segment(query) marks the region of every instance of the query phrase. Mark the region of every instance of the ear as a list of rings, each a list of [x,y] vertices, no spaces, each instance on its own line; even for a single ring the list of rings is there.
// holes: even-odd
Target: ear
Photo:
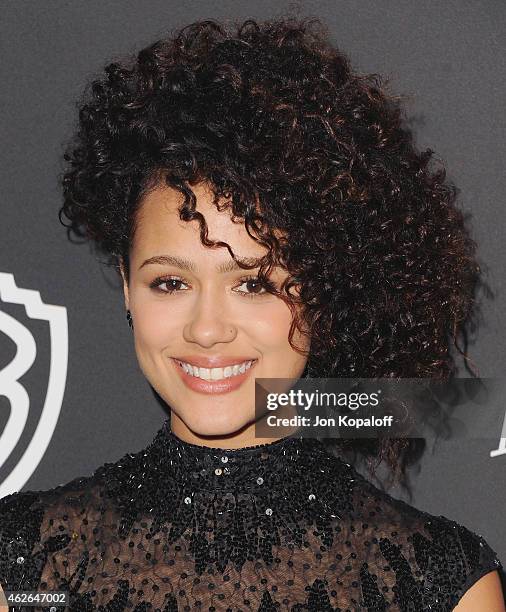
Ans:
[[[119,267],[120,271],[123,281],[123,288],[125,304],[125,307],[128,311],[129,307],[129,293],[128,280],[126,274],[124,263],[123,259],[120,256],[119,261]]]

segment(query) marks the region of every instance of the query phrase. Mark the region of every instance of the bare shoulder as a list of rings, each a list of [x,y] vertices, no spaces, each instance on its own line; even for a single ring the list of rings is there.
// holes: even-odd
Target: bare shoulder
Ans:
[[[497,570],[493,570],[483,576],[472,585],[464,594],[454,609],[457,612],[474,612],[478,609],[490,612],[506,612],[504,595],[499,574]]]
[[[2,605],[2,603],[4,600],[4,592],[2,588],[2,586],[0,583],[0,612],[9,612],[8,610],[8,606],[6,605]]]

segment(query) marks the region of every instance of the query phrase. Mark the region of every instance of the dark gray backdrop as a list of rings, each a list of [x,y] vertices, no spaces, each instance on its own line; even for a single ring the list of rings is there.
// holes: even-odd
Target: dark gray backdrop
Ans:
[[[131,335],[125,319],[122,293],[113,271],[98,263],[88,247],[70,244],[56,216],[61,200],[56,178],[61,168],[62,143],[71,133],[76,116],[75,103],[85,83],[107,62],[137,50],[174,28],[201,18],[264,18],[296,10],[290,3],[265,1],[179,2],[163,0],[9,1],[0,2],[1,122],[1,175],[0,272],[14,274],[16,286],[40,292],[42,302],[64,306],[68,314],[69,362],[61,411],[48,448],[22,489],[45,489],[92,472],[98,465],[145,447],[166,417],[137,366]],[[504,0],[474,0],[346,1],[336,0],[300,3],[301,14],[320,17],[329,26],[334,42],[349,54],[355,69],[389,75],[391,91],[410,96],[406,111],[413,121],[419,148],[430,146],[446,161],[450,178],[460,187],[463,207],[473,215],[474,236],[480,247],[479,258],[486,267],[487,281],[495,295],[483,302],[478,342],[468,349],[482,376],[503,377],[505,339],[504,264],[505,120],[506,5]],[[506,539],[503,516],[506,499],[504,476],[506,453],[492,458],[489,452],[498,446],[502,421],[488,440],[451,440],[426,453],[412,477],[412,499],[396,488],[389,492],[422,509],[452,518],[483,535],[506,563]],[[50,353],[47,323],[28,318],[23,305],[0,300],[0,309],[27,327],[37,340],[37,359],[21,380],[31,401],[26,429],[0,471],[0,484],[14,470],[33,435],[47,389]],[[13,359],[17,347],[5,332],[0,331],[0,369]],[[0,432],[4,429],[11,405],[0,389]]]

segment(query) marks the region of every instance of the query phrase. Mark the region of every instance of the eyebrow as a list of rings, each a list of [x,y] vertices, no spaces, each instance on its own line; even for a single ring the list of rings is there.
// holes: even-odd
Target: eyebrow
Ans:
[[[147,265],[171,265],[183,270],[194,272],[198,272],[198,269],[192,261],[188,259],[176,256],[163,254],[165,255],[157,255],[145,260],[139,267],[139,270]],[[216,271],[220,273],[227,273],[233,271],[242,269],[233,259],[216,265]],[[259,268],[261,258],[239,258],[239,261],[248,265],[255,265]]]

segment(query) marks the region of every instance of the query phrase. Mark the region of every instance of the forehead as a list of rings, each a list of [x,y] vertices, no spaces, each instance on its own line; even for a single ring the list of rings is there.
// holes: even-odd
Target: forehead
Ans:
[[[180,219],[178,209],[184,201],[184,195],[179,191],[164,184],[160,184],[142,198],[137,215],[135,235],[132,250],[134,255],[152,255],[171,247],[192,256],[200,252],[207,256],[230,257],[226,248],[213,249],[207,248],[200,242],[200,225],[197,219],[188,222]],[[201,183],[192,187],[196,200],[196,211],[204,215],[208,228],[208,238],[212,240],[220,240],[228,243],[238,257],[257,256],[265,254],[267,250],[248,235],[242,219],[235,223],[231,220],[231,212],[228,208],[219,212],[213,202],[213,193],[207,185]],[[222,197],[218,202],[221,204],[227,200]]]

